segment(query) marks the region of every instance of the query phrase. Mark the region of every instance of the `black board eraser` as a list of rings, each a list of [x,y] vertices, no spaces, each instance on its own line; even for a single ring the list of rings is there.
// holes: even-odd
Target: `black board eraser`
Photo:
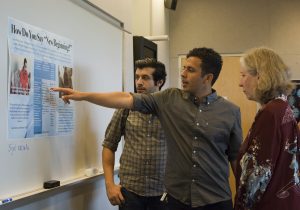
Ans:
[[[44,182],[43,186],[45,189],[49,189],[60,186],[60,181],[56,180],[51,180]]]

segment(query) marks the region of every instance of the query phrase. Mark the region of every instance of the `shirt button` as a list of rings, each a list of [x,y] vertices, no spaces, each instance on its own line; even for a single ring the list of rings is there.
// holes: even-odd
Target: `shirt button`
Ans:
[[[151,124],[151,121],[149,119],[148,123]]]
[[[199,108],[199,112],[202,112],[201,108],[200,110]]]
[[[194,138],[196,141],[197,137],[197,136],[195,136]]]
[[[199,126],[199,123],[196,123],[197,126]]]
[[[209,103],[211,102],[207,102],[207,105],[211,104]]]
[[[194,164],[193,166],[195,169],[196,165],[196,164]]]
[[[193,180],[192,178],[192,182],[195,182],[194,178]]]
[[[145,149],[148,151],[151,149],[148,147]]]
[[[208,125],[208,122],[206,122],[206,125]]]
[[[196,154],[196,150],[194,150],[193,153]]]
[[[147,134],[148,137],[150,137],[150,134]]]

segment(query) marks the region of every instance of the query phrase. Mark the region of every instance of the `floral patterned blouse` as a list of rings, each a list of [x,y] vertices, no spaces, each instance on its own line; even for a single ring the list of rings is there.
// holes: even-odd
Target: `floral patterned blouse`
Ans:
[[[300,144],[298,140],[300,137],[300,133],[292,111],[287,102],[285,97],[281,97],[270,101],[258,112],[246,138],[241,147],[239,153],[236,179],[237,185],[237,192],[235,200],[235,210],[300,210],[300,195],[299,170],[298,166],[300,151]]]

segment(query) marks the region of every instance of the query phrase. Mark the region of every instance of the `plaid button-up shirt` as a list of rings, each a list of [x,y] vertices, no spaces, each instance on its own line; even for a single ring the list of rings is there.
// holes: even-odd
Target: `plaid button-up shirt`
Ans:
[[[124,135],[125,142],[120,161],[120,169],[119,173],[120,179],[120,184],[128,190],[136,193],[142,196],[160,196],[164,191],[163,181],[165,172],[166,156],[167,152],[166,147],[165,136],[157,117],[151,114],[144,114],[134,111],[130,111],[125,124]],[[111,121],[107,128],[104,141],[103,146],[112,150],[112,151],[116,151],[117,148],[123,134],[121,127],[122,114],[124,109],[120,109],[115,111]]]

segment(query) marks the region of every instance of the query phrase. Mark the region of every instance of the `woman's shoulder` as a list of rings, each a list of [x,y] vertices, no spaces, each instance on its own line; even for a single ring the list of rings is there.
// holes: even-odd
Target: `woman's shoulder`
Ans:
[[[275,99],[267,103],[264,109],[264,110],[272,113],[285,112],[286,109],[289,108],[289,105],[287,101],[280,99]]]
[[[287,101],[279,99],[275,99],[266,104],[266,105],[262,111],[263,115],[267,115],[273,117],[273,118],[284,119],[286,120],[289,119],[288,121],[293,120],[294,116],[293,117],[293,112]]]

